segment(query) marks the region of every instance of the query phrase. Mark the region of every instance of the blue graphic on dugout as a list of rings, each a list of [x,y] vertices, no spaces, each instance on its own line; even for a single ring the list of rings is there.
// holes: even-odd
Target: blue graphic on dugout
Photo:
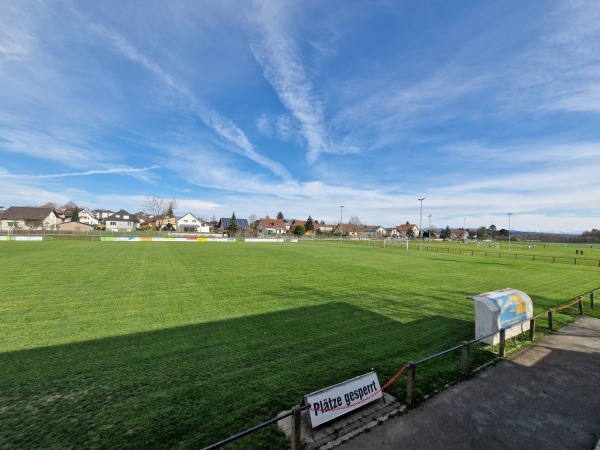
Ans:
[[[517,323],[527,319],[527,314],[525,302],[519,295],[513,294],[495,298],[494,300],[500,311],[499,317],[500,321],[499,325],[503,328]]]

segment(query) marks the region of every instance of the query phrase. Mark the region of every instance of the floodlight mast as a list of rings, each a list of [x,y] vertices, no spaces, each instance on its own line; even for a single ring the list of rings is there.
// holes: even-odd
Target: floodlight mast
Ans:
[[[507,213],[509,221],[508,239],[508,249],[510,252],[511,248],[511,215],[514,213]]]
[[[428,237],[428,242],[431,243],[431,219],[432,215],[430,213],[429,215],[429,220]]]
[[[419,198],[418,201],[420,201],[420,217],[419,228],[420,246],[420,251],[422,251],[422,228],[421,230],[422,224],[422,208],[423,200],[425,200],[425,198]]]
[[[343,232],[343,210],[344,206],[342,204],[340,207],[340,242],[342,242]]]

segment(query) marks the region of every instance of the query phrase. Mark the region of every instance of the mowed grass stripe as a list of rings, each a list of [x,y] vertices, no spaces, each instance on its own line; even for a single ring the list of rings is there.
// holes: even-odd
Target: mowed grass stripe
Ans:
[[[0,288],[0,324],[2,328],[0,363],[0,442],[9,447],[99,447],[104,448],[171,447],[203,447],[269,418],[299,402],[304,394],[376,368],[382,384],[409,360],[416,360],[474,337],[473,304],[465,296],[510,286],[531,294],[537,313],[596,287],[599,269],[591,267],[544,264],[532,262],[343,245],[335,243],[261,244],[49,242],[32,244],[11,243],[0,247],[4,258]],[[424,394],[455,378],[460,365],[456,355],[419,367],[419,393]],[[286,448],[286,442],[273,426],[238,442],[233,448]],[[491,359],[489,352],[474,350],[471,358],[475,364]],[[404,395],[403,378],[390,388],[393,394]]]

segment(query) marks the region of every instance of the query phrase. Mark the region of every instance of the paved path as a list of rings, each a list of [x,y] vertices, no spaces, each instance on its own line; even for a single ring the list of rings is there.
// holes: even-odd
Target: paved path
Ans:
[[[386,449],[445,449],[594,449],[600,438],[600,319],[582,317],[575,323],[567,326],[538,342],[533,346],[496,365],[487,368],[475,377],[445,390],[405,415],[391,419],[337,448],[343,450]]]

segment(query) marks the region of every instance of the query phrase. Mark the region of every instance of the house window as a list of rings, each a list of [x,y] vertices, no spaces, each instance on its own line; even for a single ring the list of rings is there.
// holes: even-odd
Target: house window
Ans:
[[[111,227],[112,226],[116,226],[117,223],[115,222],[110,222]]]

